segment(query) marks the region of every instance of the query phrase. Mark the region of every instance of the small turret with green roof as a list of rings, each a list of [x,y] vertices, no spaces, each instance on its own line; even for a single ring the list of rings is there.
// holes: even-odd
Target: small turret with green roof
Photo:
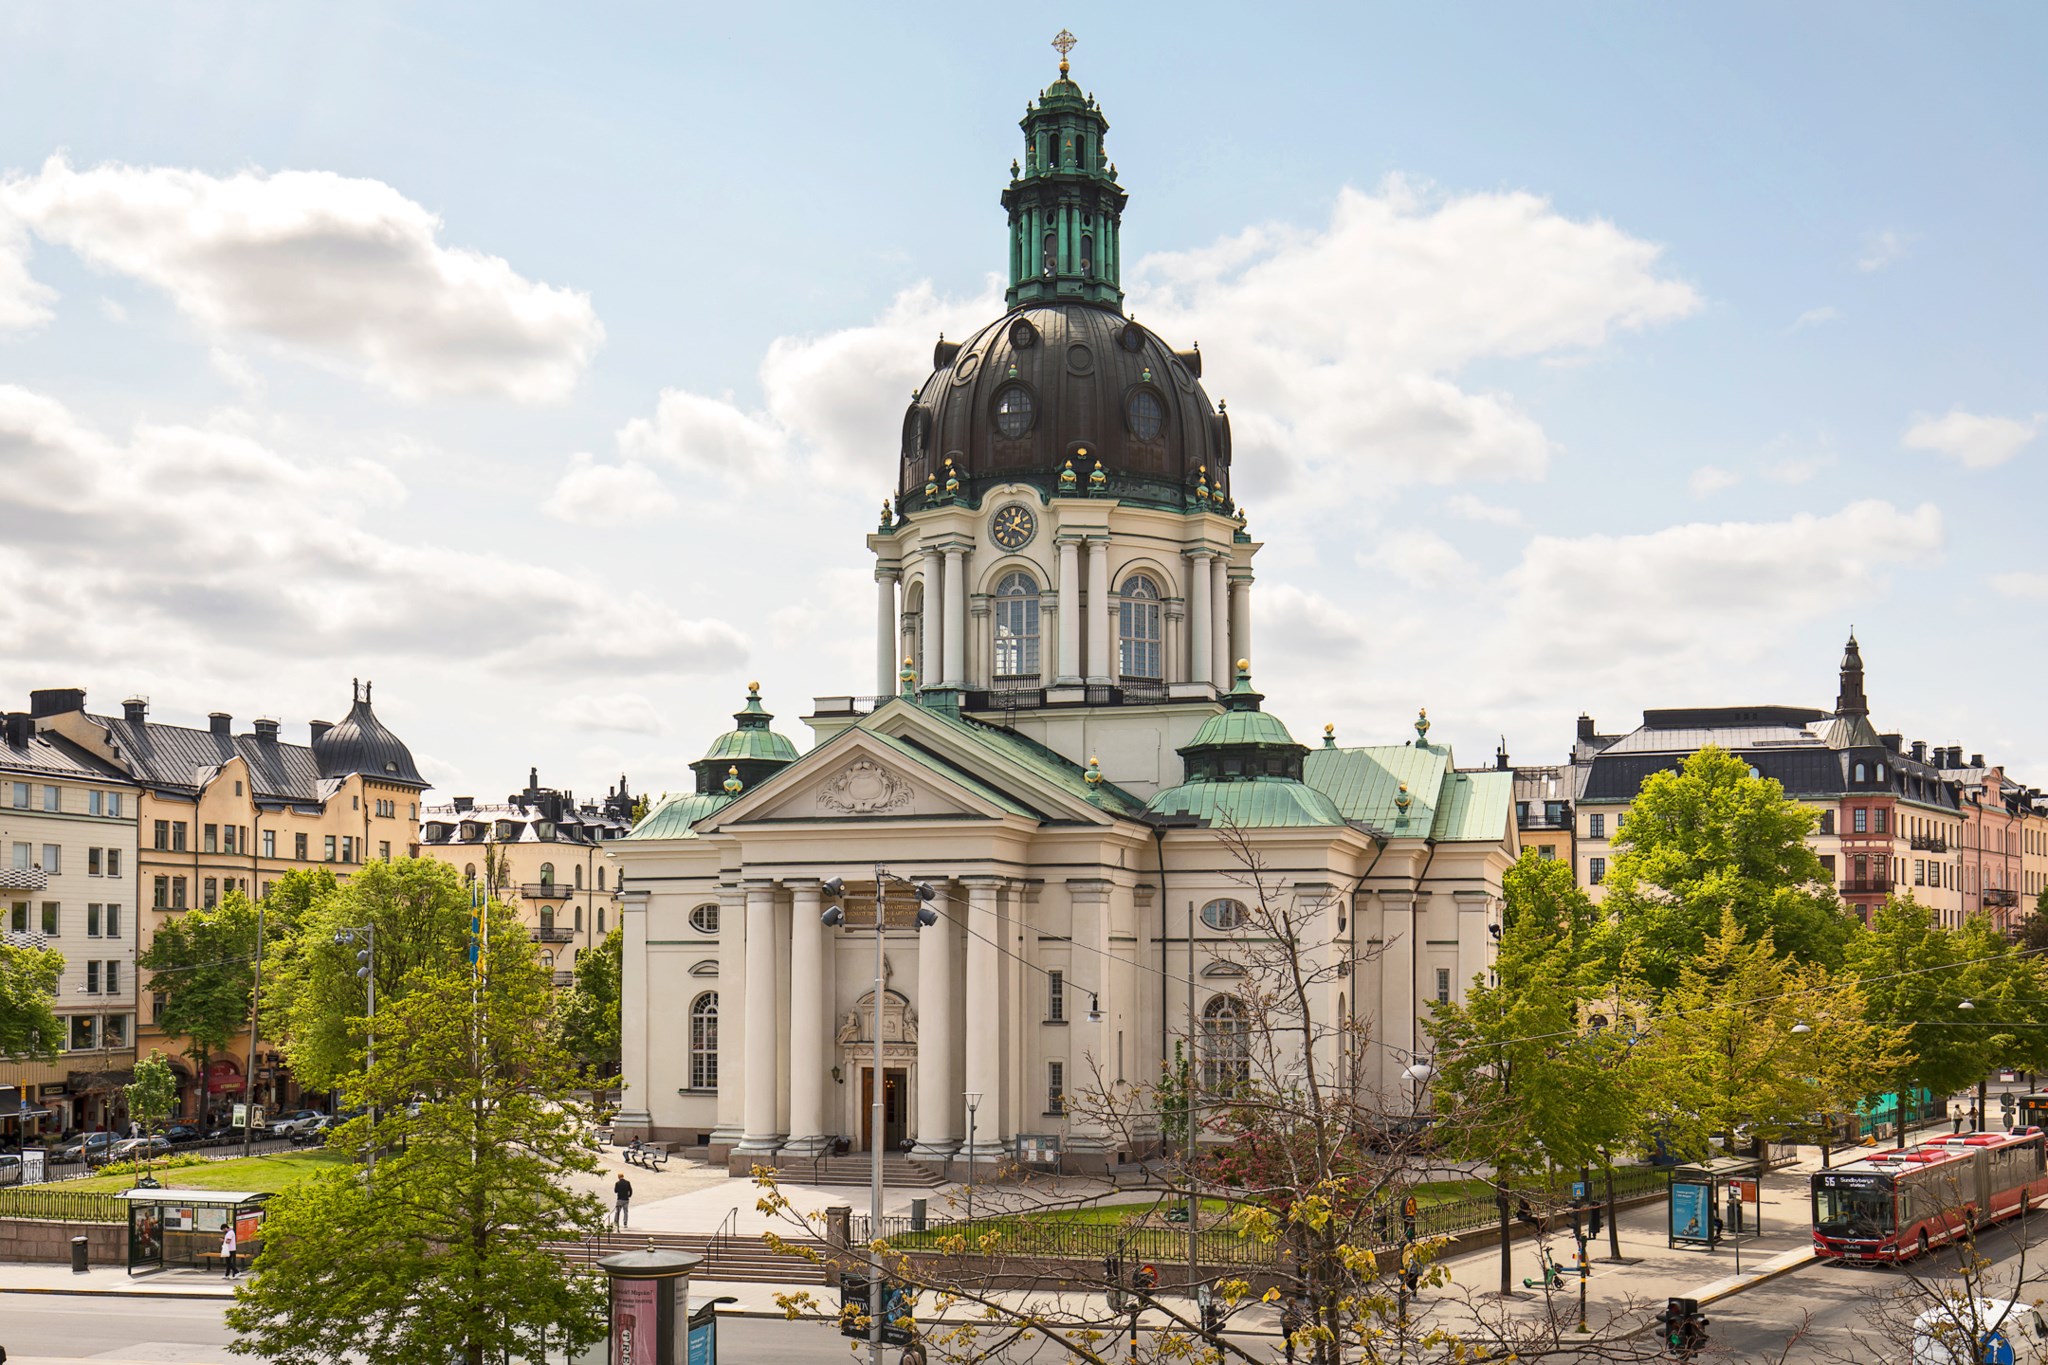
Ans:
[[[1148,803],[1149,810],[1161,814],[1193,814],[1217,824],[1244,828],[1344,824],[1344,818],[1327,795],[1301,782],[1307,747],[1297,742],[1279,719],[1260,709],[1264,697],[1252,688],[1248,660],[1238,660],[1236,682],[1225,698],[1225,710],[1207,719],[1188,744],[1179,749],[1187,774],[1181,785],[1163,790]]]
[[[690,765],[697,778],[698,792],[729,791],[725,784],[729,776],[737,777],[743,788],[750,790],[800,755],[792,741],[770,729],[773,717],[761,704],[759,682],[749,682],[746,704],[734,716],[736,728],[717,737],[703,758]]]

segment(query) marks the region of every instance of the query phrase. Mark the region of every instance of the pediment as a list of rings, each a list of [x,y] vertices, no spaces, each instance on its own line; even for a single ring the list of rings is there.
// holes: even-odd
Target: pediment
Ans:
[[[711,829],[770,822],[920,820],[951,818],[998,819],[1006,813],[1000,805],[913,754],[865,732],[851,730],[838,741],[815,750],[780,772],[755,793],[746,794],[714,815],[701,829]]]

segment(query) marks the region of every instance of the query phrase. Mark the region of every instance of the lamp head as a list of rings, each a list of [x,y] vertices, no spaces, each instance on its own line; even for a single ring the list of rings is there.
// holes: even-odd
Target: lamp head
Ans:
[[[826,898],[837,901],[844,896],[845,886],[843,879],[836,876],[824,881],[821,885],[821,892]]]
[[[1806,1035],[1812,1032],[1812,1027],[1803,1022],[1798,1022],[1793,1025],[1789,1032],[1794,1035]]]
[[[1099,1004],[1099,997],[1091,993],[1090,1007],[1087,1013],[1087,1021],[1092,1024],[1099,1024],[1103,1017]]]
[[[821,916],[822,923],[829,927],[840,927],[844,922],[844,912],[839,905],[835,904],[827,907]]]
[[[936,891],[930,882],[917,882],[914,888],[915,894],[919,900],[928,902],[934,900],[936,896]]]
[[[917,923],[920,928],[929,927],[937,923],[939,917],[937,912],[927,905],[920,905],[917,912]]]

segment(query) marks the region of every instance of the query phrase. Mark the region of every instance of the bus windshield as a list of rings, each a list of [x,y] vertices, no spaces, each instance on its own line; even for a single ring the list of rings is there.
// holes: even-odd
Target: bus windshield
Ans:
[[[1894,1231],[1892,1192],[1886,1186],[1860,1184],[1856,1187],[1845,1187],[1839,1184],[1814,1190],[1814,1225],[1817,1232],[1834,1238],[1879,1238]]]

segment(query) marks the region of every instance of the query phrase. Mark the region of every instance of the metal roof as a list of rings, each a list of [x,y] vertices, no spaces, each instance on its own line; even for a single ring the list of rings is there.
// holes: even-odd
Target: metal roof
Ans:
[[[0,727],[0,771],[56,776],[108,785],[131,786],[132,780],[116,768],[59,734],[45,731],[30,731],[23,743],[15,744],[5,727]]]
[[[1436,746],[1410,744],[1351,748],[1311,748],[1304,763],[1304,781],[1327,795],[1348,820],[1364,823],[1391,837],[1425,837],[1433,829],[1444,777],[1450,766],[1450,750]],[[1405,783],[1410,804],[1404,812],[1398,803]]]
[[[1199,816],[1208,819],[1212,825],[1257,828],[1344,826],[1347,820],[1327,795],[1303,783],[1286,778],[1262,776],[1250,779],[1188,782],[1159,792],[1148,805],[1154,814]]]
[[[261,1201],[271,1197],[271,1192],[235,1191],[165,1187],[161,1188],[134,1188],[115,1192],[116,1197],[129,1201],[200,1206],[227,1205]]]
[[[729,803],[734,798],[721,791],[708,793],[687,792],[665,798],[645,815],[624,838],[630,839],[693,838],[692,825]]]
[[[1476,772],[1451,772],[1444,779],[1430,836],[1440,842],[1495,842],[1505,838],[1511,821],[1513,773],[1504,769]]]

